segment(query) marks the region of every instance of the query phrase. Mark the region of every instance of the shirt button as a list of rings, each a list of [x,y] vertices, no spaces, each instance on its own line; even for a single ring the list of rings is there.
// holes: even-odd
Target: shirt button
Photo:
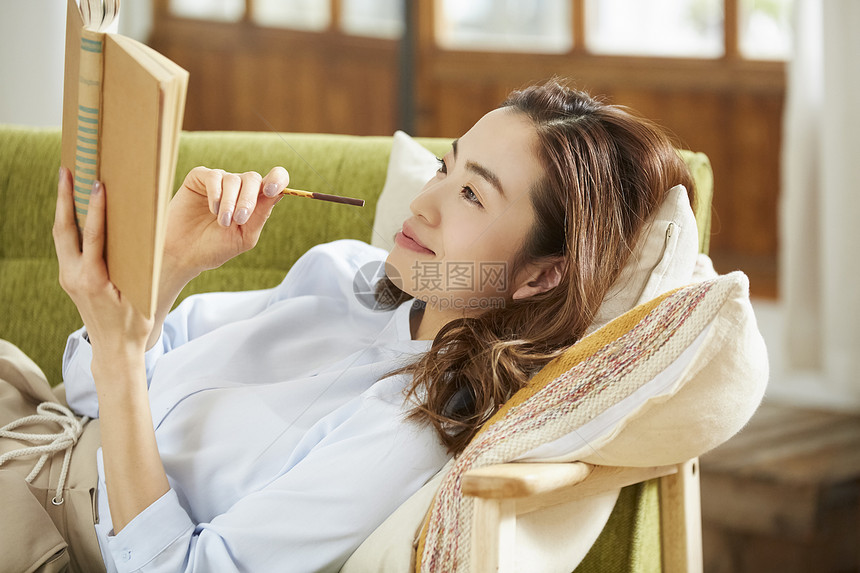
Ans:
[[[126,562],[130,561],[132,557],[132,553],[131,550],[126,550],[122,552],[121,557],[122,562]]]

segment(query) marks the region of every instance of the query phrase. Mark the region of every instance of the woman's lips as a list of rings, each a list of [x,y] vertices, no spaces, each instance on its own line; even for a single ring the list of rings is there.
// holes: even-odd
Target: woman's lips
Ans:
[[[435,255],[435,252],[429,249],[408,234],[409,230],[405,225],[403,229],[395,234],[395,242],[399,245],[405,248],[419,253]]]

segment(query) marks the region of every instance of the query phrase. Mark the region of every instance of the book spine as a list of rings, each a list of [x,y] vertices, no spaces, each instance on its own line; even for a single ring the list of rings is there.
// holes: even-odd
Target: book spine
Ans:
[[[101,127],[101,106],[104,41],[104,34],[84,29],[81,36],[76,149],[74,176],[74,197],[76,216],[79,231],[83,230],[88,210],[90,194],[93,182],[99,178],[99,146]]]

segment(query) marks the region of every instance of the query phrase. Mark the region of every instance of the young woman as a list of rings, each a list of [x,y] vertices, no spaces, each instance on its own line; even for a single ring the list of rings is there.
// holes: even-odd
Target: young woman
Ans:
[[[110,282],[103,258],[105,189],[94,185],[82,248],[78,248],[69,172],[61,172],[54,233],[62,284],[80,311],[85,327],[70,337],[63,362],[68,402],[77,413],[100,418],[96,536],[108,571],[335,571],[376,526],[466,444],[488,417],[542,366],[582,336],[631,251],[644,222],[676,183],[692,188],[689,172],[666,136],[649,122],[553,82],[519,91],[453,143],[435,176],[415,199],[390,254],[352,240],[317,246],[298,261],[280,285],[267,291],[192,296],[168,314],[181,288],[195,276],[253,247],[289,176],[284,169],[238,175],[199,167],[190,172],[171,203],[158,307],[154,321],[140,316]],[[352,279],[362,265],[385,259],[388,276],[379,286],[388,310],[370,310],[353,295]],[[472,268],[471,281],[450,274]]]

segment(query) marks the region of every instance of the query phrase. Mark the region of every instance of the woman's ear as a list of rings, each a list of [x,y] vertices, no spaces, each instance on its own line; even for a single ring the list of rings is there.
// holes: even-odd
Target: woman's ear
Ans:
[[[524,299],[547,291],[555,287],[560,283],[562,276],[566,269],[566,260],[562,257],[554,257],[535,263],[530,263],[521,274],[521,278],[518,282],[519,286],[514,291],[512,297],[515,300]]]

